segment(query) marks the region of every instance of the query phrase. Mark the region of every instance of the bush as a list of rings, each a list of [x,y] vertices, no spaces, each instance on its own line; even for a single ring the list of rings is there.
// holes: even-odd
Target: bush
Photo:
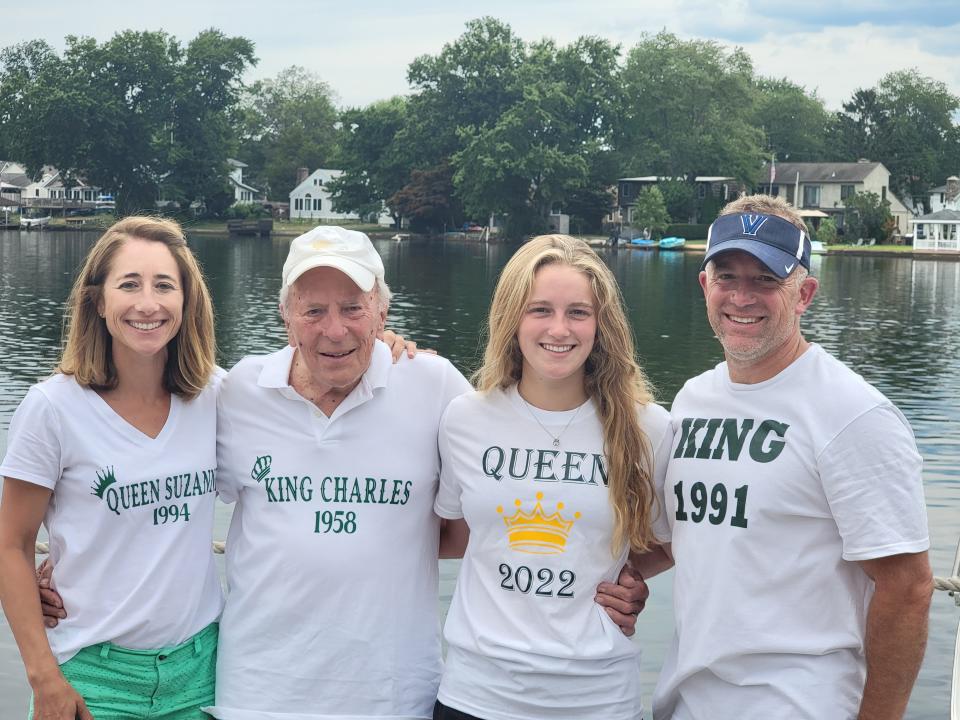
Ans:
[[[709,224],[689,224],[679,223],[669,225],[665,231],[665,236],[675,236],[684,238],[688,240],[706,240],[709,227]]]
[[[837,231],[836,222],[831,218],[826,218],[822,220],[818,229],[812,237],[826,245],[835,244],[837,241]]]

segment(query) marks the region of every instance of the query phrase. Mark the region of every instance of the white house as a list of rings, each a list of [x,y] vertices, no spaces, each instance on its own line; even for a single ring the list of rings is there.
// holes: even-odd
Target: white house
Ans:
[[[331,197],[326,185],[333,179],[342,175],[343,171],[336,169],[317,169],[308,175],[305,167],[298,170],[298,185],[290,192],[290,219],[305,219],[329,221],[346,220],[360,220],[358,213],[334,211]]]
[[[757,183],[757,190],[777,196],[783,196],[788,203],[801,210],[818,210],[834,218],[838,228],[842,228],[845,208],[845,200],[856,193],[871,192],[890,202],[890,211],[897,224],[898,233],[904,234],[909,231],[909,224],[914,214],[889,188],[890,172],[882,163],[862,160],[857,162],[795,163],[776,163],[773,181],[769,167],[763,169]]]
[[[261,191],[243,182],[243,169],[249,166],[240,161],[228,157],[227,162],[230,167],[229,178],[234,191],[234,204],[256,202],[263,199]]]
[[[917,250],[947,251],[960,252],[960,178],[951,175],[947,180],[945,185],[930,191],[931,213],[913,219],[914,233],[913,247]]]
[[[72,207],[82,206],[86,204],[93,205],[101,198],[101,188],[87,184],[82,178],[75,179],[72,187],[66,188],[60,173],[55,167],[46,166],[42,169],[40,180],[32,181],[21,190],[21,199],[24,205],[48,205],[50,201],[57,201],[57,206]]]
[[[945,185],[934,188],[928,192],[929,204],[931,213],[935,213],[941,210],[949,209],[952,210],[960,210],[960,177],[954,176],[948,177]]]

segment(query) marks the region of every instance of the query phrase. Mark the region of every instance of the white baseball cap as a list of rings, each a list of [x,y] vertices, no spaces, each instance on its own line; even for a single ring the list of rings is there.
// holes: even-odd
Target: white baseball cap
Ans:
[[[345,273],[364,292],[372,290],[377,278],[384,280],[384,268],[382,260],[366,234],[335,226],[318,226],[294,239],[291,244],[282,272],[282,288],[288,288],[305,272],[320,266],[333,267]]]

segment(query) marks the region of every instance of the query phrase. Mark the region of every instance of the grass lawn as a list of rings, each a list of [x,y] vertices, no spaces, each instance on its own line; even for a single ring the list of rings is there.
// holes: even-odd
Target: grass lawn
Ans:
[[[831,253],[854,252],[879,252],[890,253],[911,254],[914,250],[912,245],[901,244],[901,245],[892,244],[865,246],[861,246],[846,244],[831,244],[826,246],[827,250]]]

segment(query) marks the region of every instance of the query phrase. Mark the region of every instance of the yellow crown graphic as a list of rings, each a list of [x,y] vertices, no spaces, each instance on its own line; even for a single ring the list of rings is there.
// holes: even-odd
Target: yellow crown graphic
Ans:
[[[516,551],[533,554],[559,554],[564,552],[568,534],[575,521],[581,517],[581,512],[575,512],[573,521],[564,519],[559,512],[565,505],[561,502],[557,503],[555,512],[551,515],[544,514],[542,503],[543,493],[539,491],[536,495],[536,503],[531,514],[519,509],[523,502],[519,499],[514,500],[517,510],[513,516],[502,516],[507,529],[509,546]],[[502,515],[504,511],[503,506],[497,506],[497,512]]]

